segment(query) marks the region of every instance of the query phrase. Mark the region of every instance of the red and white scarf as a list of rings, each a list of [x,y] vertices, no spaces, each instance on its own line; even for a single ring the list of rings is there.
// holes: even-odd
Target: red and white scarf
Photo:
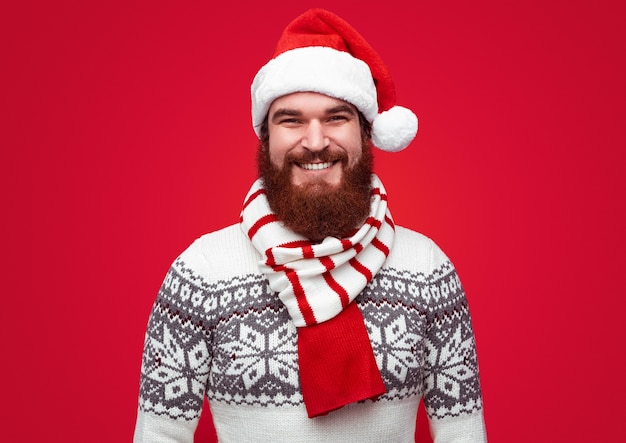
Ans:
[[[321,243],[314,243],[286,228],[271,210],[260,179],[255,182],[246,197],[241,215],[241,226],[263,258],[258,266],[268,279],[270,287],[277,292],[298,329],[298,345],[300,378],[303,398],[310,417],[321,415],[350,403],[379,396],[386,391],[376,363],[360,310],[353,301],[383,265],[393,244],[395,233],[394,225],[387,207],[387,194],[377,175],[372,175],[372,183],[370,213],[361,227],[348,238],[327,237]]]

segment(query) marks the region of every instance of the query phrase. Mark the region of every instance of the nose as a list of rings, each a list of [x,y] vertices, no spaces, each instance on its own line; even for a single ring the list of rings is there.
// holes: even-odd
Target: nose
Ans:
[[[306,149],[310,151],[316,152],[321,151],[327,148],[329,143],[328,138],[325,133],[323,126],[318,120],[313,120],[308,123],[306,130],[302,140],[302,146]]]

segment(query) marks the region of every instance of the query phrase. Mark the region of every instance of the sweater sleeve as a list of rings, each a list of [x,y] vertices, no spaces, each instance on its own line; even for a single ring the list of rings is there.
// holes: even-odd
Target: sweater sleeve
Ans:
[[[474,335],[467,300],[458,276],[453,266],[441,250],[433,243],[431,257],[431,273],[427,287],[428,297],[431,301],[429,307],[427,333],[425,341],[424,400],[432,434],[435,443],[470,443],[487,442],[483,415],[482,400]]]
[[[206,286],[203,281],[187,264],[183,254],[174,263],[168,272],[152,308],[146,332],[141,371],[138,415],[134,435],[134,442],[193,442],[194,434],[202,409],[211,360],[210,336],[206,326],[206,315],[203,320],[202,313],[206,314],[207,306],[202,306],[207,302]]]

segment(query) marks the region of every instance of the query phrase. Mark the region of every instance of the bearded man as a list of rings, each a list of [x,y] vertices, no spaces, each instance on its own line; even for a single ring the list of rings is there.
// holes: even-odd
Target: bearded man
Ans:
[[[418,118],[408,109],[396,106],[392,79],[378,55],[350,25],[329,11],[313,9],[292,21],[281,36],[274,57],[257,73],[252,85],[252,120],[260,141],[258,152],[259,177],[244,200],[240,223],[198,238],[172,265],[153,307],[146,334],[135,442],[175,441],[191,443],[206,394],[209,401],[219,442],[287,441],[294,442],[413,442],[417,410],[423,397],[435,442],[486,442],[477,359],[467,300],[451,262],[429,238],[393,223],[382,182],[372,171],[372,146],[391,152],[406,148],[416,135]]]

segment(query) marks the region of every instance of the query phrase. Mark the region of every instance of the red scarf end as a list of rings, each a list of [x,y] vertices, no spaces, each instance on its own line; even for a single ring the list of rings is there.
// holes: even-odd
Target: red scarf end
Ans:
[[[334,318],[316,325],[298,328],[298,347],[301,390],[309,418],[325,415],[348,404],[368,399],[375,400],[387,391],[377,365],[361,312],[354,301]]]

